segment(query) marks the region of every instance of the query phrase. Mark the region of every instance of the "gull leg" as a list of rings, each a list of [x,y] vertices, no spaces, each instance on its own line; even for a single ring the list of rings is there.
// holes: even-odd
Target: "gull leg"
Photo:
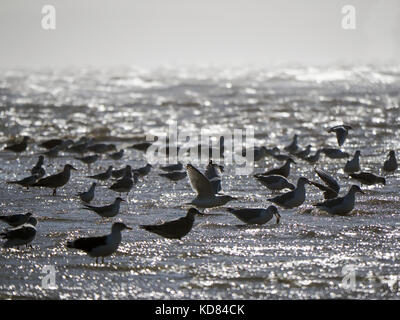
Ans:
[[[102,262],[104,265],[104,257],[102,257]]]
[[[96,264],[98,264],[98,257],[96,257]]]
[[[53,196],[56,196],[56,187],[53,191]]]

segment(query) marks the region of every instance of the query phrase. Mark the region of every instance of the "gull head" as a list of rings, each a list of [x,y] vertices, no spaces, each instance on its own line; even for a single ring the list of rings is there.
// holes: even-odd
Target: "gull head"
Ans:
[[[114,200],[117,202],[125,202],[125,200],[124,200],[120,197],[118,197]]]
[[[288,158],[287,161],[287,163],[291,163],[296,164],[296,163],[292,158]]]
[[[67,164],[64,166],[64,170],[73,170],[77,171],[77,169],[72,166],[73,165]]]
[[[125,229],[132,230],[132,228],[128,226],[121,222],[117,222],[112,225],[112,232],[120,231],[118,232],[125,230]]]
[[[279,224],[281,216],[280,215],[276,206],[272,205],[270,206],[269,206],[267,210],[268,210],[275,216],[276,220],[276,224]]]
[[[389,155],[389,157],[394,157],[395,155],[395,151],[394,150],[390,150]]]
[[[189,209],[187,213],[187,216],[189,216],[193,218],[195,218],[193,217],[197,214],[198,215],[205,215],[196,209],[192,207],[192,208]]]
[[[358,192],[364,194],[366,193],[362,191],[360,187],[356,185],[352,185],[351,189],[349,190],[355,193]]]
[[[308,181],[308,179],[304,177],[300,177],[298,180],[298,185],[312,184],[311,183],[309,179]]]

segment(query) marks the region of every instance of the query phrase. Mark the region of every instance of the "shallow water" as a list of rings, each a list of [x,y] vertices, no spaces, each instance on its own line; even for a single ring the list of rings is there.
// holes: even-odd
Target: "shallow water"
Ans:
[[[36,188],[28,190],[4,182],[27,176],[41,149],[31,142],[29,150],[18,158],[7,152],[0,152],[0,200],[2,214],[33,212],[38,218],[38,234],[33,243],[33,249],[0,250],[0,298],[121,299],[225,299],[384,298],[395,299],[399,297],[400,272],[399,241],[400,235],[399,174],[388,175],[386,186],[363,187],[367,194],[357,196],[356,207],[350,217],[331,217],[312,210],[312,204],[322,199],[321,193],[313,187],[307,187],[307,201],[298,209],[280,211],[282,217],[280,225],[245,226],[221,207],[210,211],[210,215],[198,218],[192,231],[180,241],[166,240],[138,228],[138,224],[150,224],[175,219],[184,215],[188,206],[182,205],[195,197],[186,178],[175,184],[157,176],[160,171],[157,167],[134,187],[116,220],[121,220],[133,227],[133,231],[125,231],[118,252],[103,264],[96,265],[86,254],[64,248],[66,241],[81,236],[107,234],[112,220],[102,220],[92,212],[81,210],[81,204],[75,193],[88,188],[91,182],[85,165],[65,154],[50,163],[45,160],[47,174],[58,172],[66,162],[72,164],[80,170],[72,173],[72,180],[53,197],[50,190]],[[361,168],[380,174],[382,165],[390,148],[398,152],[399,136],[400,66],[320,68],[278,68],[263,70],[248,68],[217,69],[213,68],[146,70],[142,69],[66,70],[3,70],[0,75],[0,138],[3,143],[16,136],[29,135],[37,142],[54,137],[68,137],[76,139],[84,134],[125,147],[145,138],[146,134],[165,132],[172,121],[177,121],[179,129],[194,132],[206,127],[210,132],[218,132],[223,128],[254,128],[258,144],[284,147],[297,132],[301,146],[313,145],[313,152],[322,145],[336,147],[336,138],[325,131],[331,126],[345,122],[354,128],[342,149],[352,154],[361,149]],[[240,199],[228,204],[232,207],[268,207],[271,193],[251,176],[237,176],[232,165],[227,165],[223,177],[223,191]],[[128,148],[121,161],[102,160],[93,166],[92,172],[100,172],[112,164],[118,169],[128,163],[135,168],[147,163],[143,153]],[[317,165],[338,178],[344,194],[353,182],[342,172],[346,160],[332,160],[322,156]],[[317,181],[311,165],[300,160],[293,168],[290,181],[295,182],[300,175]],[[97,188],[93,205],[109,204],[117,194],[107,189],[108,181]],[[55,266],[57,290],[42,288],[43,266]],[[343,288],[342,268],[352,264],[356,270],[356,282],[352,289]],[[267,157],[265,162],[256,164],[255,173],[281,164]]]

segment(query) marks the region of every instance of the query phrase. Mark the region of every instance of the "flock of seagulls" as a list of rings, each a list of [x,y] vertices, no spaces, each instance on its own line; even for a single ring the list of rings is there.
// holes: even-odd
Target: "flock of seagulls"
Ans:
[[[321,181],[313,181],[305,177],[299,177],[295,185],[289,179],[292,165],[296,165],[296,161],[304,161],[312,165],[316,164],[322,154],[332,159],[348,158],[349,154],[337,148],[322,148],[310,155],[312,146],[308,144],[303,150],[298,144],[299,135],[294,135],[293,140],[281,150],[277,146],[270,149],[264,146],[258,146],[248,149],[243,149],[242,156],[252,151],[256,162],[263,161],[268,156],[285,163],[281,166],[270,169],[263,173],[258,173],[253,176],[261,185],[269,189],[275,196],[265,199],[272,204],[266,208],[224,208],[231,214],[244,223],[250,225],[263,225],[275,218],[278,225],[281,218],[278,208],[286,210],[300,207],[306,201],[306,188],[312,186],[321,191],[325,201],[314,204],[315,208],[331,215],[347,215],[354,210],[356,193],[364,193],[358,185],[352,184],[345,196],[339,196],[341,187],[334,177],[324,170],[315,167],[314,171]],[[116,169],[110,165],[105,172],[91,173],[91,165],[105,158],[118,161],[124,157],[124,149],[117,150],[115,144],[97,143],[92,139],[83,137],[77,141],[60,139],[53,139],[41,142],[38,146],[47,150],[40,153],[36,164],[30,171],[30,176],[17,180],[7,181],[7,183],[19,185],[27,189],[39,187],[51,189],[53,196],[57,196],[57,191],[70,181],[72,171],[78,170],[67,162],[61,172],[46,176],[44,165],[46,156],[50,161],[59,156],[59,152],[73,154],[73,158],[87,165],[88,172],[87,179],[94,180],[86,191],[77,193],[76,197],[82,201],[82,209],[95,213],[102,218],[109,219],[119,215],[121,202],[128,201],[122,198],[122,193],[128,196],[133,187],[152,170],[153,166],[149,163],[142,167],[134,169],[129,165]],[[203,173],[189,162],[185,165],[180,162],[159,167],[159,176],[175,183],[187,178],[196,196],[186,204],[190,206],[185,217],[155,225],[140,225],[141,229],[168,239],[181,239],[191,231],[196,217],[204,215],[200,210],[224,206],[238,198],[222,193],[222,178],[224,167],[210,160]],[[66,242],[66,248],[81,250],[97,260],[111,255],[117,250],[122,238],[121,231],[133,229],[122,222],[113,222],[110,235],[81,238]],[[31,212],[26,214],[0,215],[0,221],[9,225],[0,235],[5,240],[3,248],[30,246],[36,235],[37,220]],[[364,185],[385,184],[386,178],[361,170],[360,162],[361,151],[356,151],[352,159],[347,161],[343,170],[349,177]],[[112,203],[104,206],[94,206],[90,204],[94,198],[98,183],[106,183],[112,179],[109,189],[119,194]],[[352,128],[346,124],[329,128],[328,133],[335,133],[339,147],[344,144]],[[19,154],[27,150],[30,137],[24,136],[21,142],[5,146],[4,151]],[[398,168],[395,151],[391,150],[382,168],[385,173],[394,173]],[[129,147],[136,150],[144,152],[151,146],[151,142],[141,142]],[[168,145],[165,149],[170,150]]]

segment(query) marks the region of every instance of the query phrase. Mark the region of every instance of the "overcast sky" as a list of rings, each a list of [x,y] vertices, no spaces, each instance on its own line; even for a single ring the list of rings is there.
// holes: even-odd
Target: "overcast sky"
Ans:
[[[261,64],[266,65],[278,63],[327,64],[338,62],[386,62],[400,58],[400,0],[200,0],[45,0],[0,0],[0,67],[33,66],[86,66],[119,65],[156,66],[164,64]],[[41,28],[42,8],[47,3],[56,7],[56,31],[46,31]],[[341,27],[342,5],[353,4],[356,9],[356,30],[345,30]]]

